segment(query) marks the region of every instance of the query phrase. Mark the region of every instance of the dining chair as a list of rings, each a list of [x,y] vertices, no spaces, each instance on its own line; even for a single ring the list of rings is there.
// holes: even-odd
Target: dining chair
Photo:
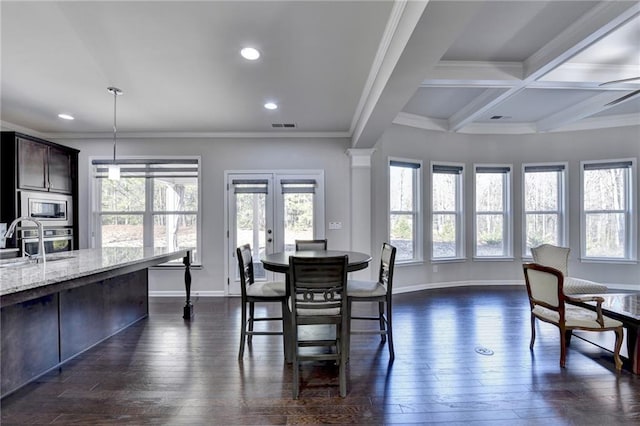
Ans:
[[[242,312],[240,345],[238,359],[242,359],[246,342],[251,345],[253,335],[282,335],[285,357],[287,353],[288,313],[286,286],[285,281],[271,282],[255,282],[251,246],[247,244],[237,248],[236,252],[237,256],[240,275]],[[255,317],[255,303],[263,303],[261,302],[280,303],[282,311],[282,316],[278,317],[265,316]],[[278,321],[282,322],[282,331],[254,331],[254,322]],[[249,312],[247,317],[247,307]]]
[[[614,331],[616,336],[614,352],[614,360],[616,369],[621,371],[622,363],[619,354],[623,338],[623,326],[622,322],[603,315],[601,305],[604,299],[597,296],[574,297],[565,294],[563,290],[564,276],[560,270],[534,263],[528,263],[523,265],[526,287],[530,303],[531,313],[531,333],[530,350],[533,350],[535,338],[535,319],[552,324],[559,328],[560,334],[560,367],[564,368],[566,363],[566,349],[571,337],[572,330],[583,330],[597,332]],[[570,303],[574,302],[596,302],[596,312]]]
[[[339,391],[341,397],[345,397],[347,392],[346,373],[348,330],[345,290],[347,279],[348,255],[317,258],[290,257],[290,279],[292,338],[295,348],[292,355],[293,381],[293,398],[297,400],[300,390],[300,364],[305,361],[334,361],[339,366]],[[300,333],[300,327],[326,325],[334,332],[327,336],[323,328],[322,333]]]
[[[308,251],[327,250],[327,239],[316,239],[312,240],[295,240],[296,251]]]
[[[350,316],[349,327],[349,337],[353,334],[380,334],[382,344],[388,341],[389,356],[391,362],[395,358],[393,342],[392,315],[392,290],[394,269],[396,252],[396,248],[387,243],[383,243],[381,251],[381,257],[377,281],[348,280],[347,288],[348,311]],[[378,314],[374,316],[368,315],[353,315],[353,302],[377,302],[377,306]],[[377,321],[379,324],[379,329],[352,330],[351,326],[354,320],[364,320]]]

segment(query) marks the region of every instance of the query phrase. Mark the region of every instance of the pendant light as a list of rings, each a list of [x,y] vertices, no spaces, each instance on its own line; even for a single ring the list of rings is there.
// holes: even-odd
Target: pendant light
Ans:
[[[116,164],[117,133],[116,114],[116,104],[117,96],[124,94],[121,89],[114,87],[107,87],[108,92],[112,94],[114,99],[114,105],[113,128],[113,162],[109,165],[108,170],[108,178],[114,180],[120,180],[120,168],[118,164]]]

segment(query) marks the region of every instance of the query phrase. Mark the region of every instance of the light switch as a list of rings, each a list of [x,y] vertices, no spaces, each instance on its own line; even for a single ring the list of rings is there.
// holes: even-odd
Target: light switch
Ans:
[[[329,229],[332,230],[342,229],[342,223],[340,222],[329,222]]]

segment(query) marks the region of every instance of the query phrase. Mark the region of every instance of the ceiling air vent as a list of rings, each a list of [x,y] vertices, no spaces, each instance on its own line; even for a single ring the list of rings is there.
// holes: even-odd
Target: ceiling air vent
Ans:
[[[297,124],[293,123],[272,123],[272,128],[295,128]]]

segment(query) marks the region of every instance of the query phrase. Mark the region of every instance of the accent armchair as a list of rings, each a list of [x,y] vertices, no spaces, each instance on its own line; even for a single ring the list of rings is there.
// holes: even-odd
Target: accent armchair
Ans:
[[[619,355],[623,338],[623,323],[603,315],[601,305],[604,300],[600,297],[591,296],[576,298],[569,296],[563,291],[564,277],[561,271],[554,268],[532,263],[523,264],[526,286],[531,308],[531,335],[530,350],[533,350],[535,338],[535,319],[552,324],[559,328],[560,334],[560,366],[564,368],[566,361],[566,348],[570,340],[572,330],[583,330],[595,332],[614,331],[616,336],[614,359],[616,370],[621,370],[622,362]],[[596,312],[588,309],[570,304],[570,302],[587,302],[590,301],[596,302]]]

